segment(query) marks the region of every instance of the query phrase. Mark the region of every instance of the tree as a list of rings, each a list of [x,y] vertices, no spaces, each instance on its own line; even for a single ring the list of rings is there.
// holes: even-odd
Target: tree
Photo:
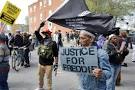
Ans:
[[[85,0],[88,7],[91,12],[98,13],[105,13],[110,14],[114,16],[119,17],[127,15],[135,9],[135,0]]]

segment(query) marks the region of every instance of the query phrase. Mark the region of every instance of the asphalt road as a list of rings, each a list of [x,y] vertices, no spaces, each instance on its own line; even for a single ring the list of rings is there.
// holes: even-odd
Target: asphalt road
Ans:
[[[10,90],[33,90],[37,88],[38,86],[38,58],[36,50],[30,53],[32,54],[31,61],[31,67],[27,68],[22,67],[19,72],[17,72],[11,68],[9,75],[9,77],[8,81]],[[77,77],[75,73],[67,72],[62,71],[59,67],[57,74],[58,72],[57,76],[55,76],[55,72],[53,72],[53,90],[78,90],[75,88],[79,87],[76,85],[78,84]]]

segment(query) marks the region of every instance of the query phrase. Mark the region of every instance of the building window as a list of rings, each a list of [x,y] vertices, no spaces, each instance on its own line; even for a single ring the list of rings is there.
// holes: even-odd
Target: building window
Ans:
[[[40,6],[42,6],[42,2],[40,2]]]
[[[36,11],[36,6],[34,6],[34,11]]]
[[[41,12],[40,14],[40,20],[44,19],[43,18],[43,14]]]
[[[36,21],[36,17],[34,15],[33,20],[34,24]]]
[[[52,4],[52,0],[48,0],[48,5],[51,6]]]
[[[42,7],[42,2],[40,2],[40,10]]]
[[[47,1],[45,0],[43,0],[44,6],[45,7],[46,7]]]
[[[32,11],[32,7],[30,7],[30,14]]]
[[[49,15],[51,15],[52,14],[52,10],[49,10]]]

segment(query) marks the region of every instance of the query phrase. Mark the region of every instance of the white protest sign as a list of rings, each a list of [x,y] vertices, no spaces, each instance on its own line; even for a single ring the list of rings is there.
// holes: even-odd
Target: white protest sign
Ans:
[[[83,73],[89,73],[94,69],[92,68],[98,67],[97,51],[97,47],[93,46],[89,48],[79,47],[64,47],[60,48],[59,57],[60,63],[61,61],[61,66],[64,71],[76,72]]]

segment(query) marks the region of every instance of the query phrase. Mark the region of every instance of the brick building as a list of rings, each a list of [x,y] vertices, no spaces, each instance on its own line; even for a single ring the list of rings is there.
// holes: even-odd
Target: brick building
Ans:
[[[57,9],[64,0],[38,0],[38,1],[32,4],[28,7],[29,19],[29,32],[32,33],[36,30],[37,30],[37,29],[42,21],[43,21]],[[42,29],[48,28],[54,33],[55,31],[60,30],[64,33],[67,32],[71,31],[71,30],[60,26],[52,23],[51,22],[47,22],[44,28]]]

